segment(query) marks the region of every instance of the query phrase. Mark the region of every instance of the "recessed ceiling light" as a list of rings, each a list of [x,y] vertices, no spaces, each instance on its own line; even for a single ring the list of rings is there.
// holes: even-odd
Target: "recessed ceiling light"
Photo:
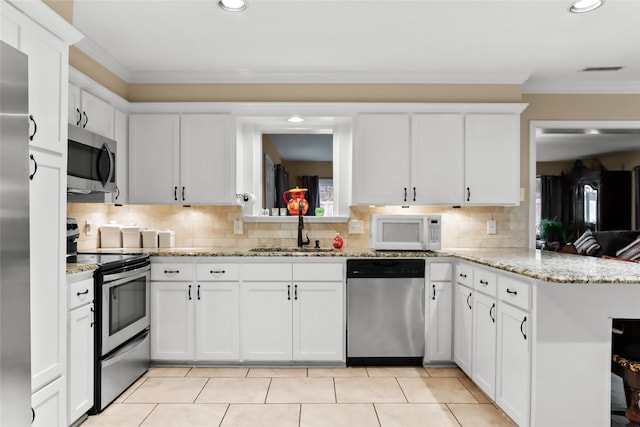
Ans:
[[[236,12],[242,11],[246,9],[247,5],[247,3],[243,0],[219,0],[218,5],[223,9],[227,11]]]
[[[573,13],[582,13],[591,11],[596,9],[603,5],[604,0],[578,0],[573,2],[571,6],[569,7],[569,11]]]
[[[288,118],[287,121],[291,123],[300,123],[305,121],[304,118],[303,118],[299,116],[292,116]]]

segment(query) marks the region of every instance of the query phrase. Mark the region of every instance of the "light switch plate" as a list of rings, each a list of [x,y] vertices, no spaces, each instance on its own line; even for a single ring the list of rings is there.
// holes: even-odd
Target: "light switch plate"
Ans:
[[[525,201],[525,188],[521,187],[520,188],[520,201],[523,202]]]
[[[85,228],[85,232],[87,236],[93,236],[95,233],[95,227],[94,223],[90,221],[86,221]]]
[[[241,220],[237,220],[235,221],[234,222],[234,234],[239,235],[243,234],[243,223]]]
[[[487,234],[491,235],[495,235],[497,232],[496,220],[488,220],[487,223]]]
[[[350,220],[348,224],[348,233],[351,234],[363,234],[363,221],[361,220]]]

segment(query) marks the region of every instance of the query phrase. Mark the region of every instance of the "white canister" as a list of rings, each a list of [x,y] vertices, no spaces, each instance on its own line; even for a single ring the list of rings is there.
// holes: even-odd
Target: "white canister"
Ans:
[[[122,234],[122,248],[141,248],[141,232],[143,228],[139,226],[123,226],[121,230]]]
[[[122,240],[121,231],[122,225],[116,224],[106,224],[99,226],[100,236],[100,248],[122,248]]]
[[[159,247],[162,248],[173,248],[175,245],[175,232],[171,230],[165,230],[163,231],[159,231],[158,233]]]
[[[158,246],[158,230],[155,230],[151,229],[149,230],[144,230],[140,233],[142,233],[142,237],[143,247],[146,248],[157,248]]]

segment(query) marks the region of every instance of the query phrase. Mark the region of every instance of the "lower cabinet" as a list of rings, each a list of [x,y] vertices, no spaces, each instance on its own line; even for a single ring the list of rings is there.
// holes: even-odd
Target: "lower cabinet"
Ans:
[[[454,361],[460,368],[464,372],[470,377],[472,376],[472,358],[473,328],[473,290],[457,282],[455,286],[454,305]]]
[[[434,262],[429,264],[429,281],[426,291],[427,303],[429,307],[429,313],[427,343],[427,353],[425,360],[432,362],[452,360],[452,327],[453,321],[452,312],[453,290],[451,281],[452,279],[452,267],[451,263],[442,263]]]
[[[196,288],[195,313],[195,360],[224,361],[239,360],[239,283],[197,283]]]
[[[476,291],[473,324],[473,336],[472,379],[491,399],[495,399],[496,354],[496,344],[497,332],[496,319],[497,315],[496,308],[496,299],[492,297]]]
[[[36,392],[32,394],[32,416],[33,420],[31,426],[36,427],[59,427],[66,426],[65,395],[65,378],[61,377]]]
[[[156,282],[152,281],[150,286],[151,292],[151,360],[176,360],[185,361],[194,359],[193,341],[194,337],[193,300],[193,284],[180,282]]]

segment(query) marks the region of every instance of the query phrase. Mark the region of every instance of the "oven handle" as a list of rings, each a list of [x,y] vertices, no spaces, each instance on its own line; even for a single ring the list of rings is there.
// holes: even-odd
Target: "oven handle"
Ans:
[[[150,265],[147,265],[139,269],[117,273],[106,275],[104,276],[103,281],[104,284],[115,281],[125,278],[130,279],[140,277],[150,270]]]
[[[129,352],[140,345],[143,341],[147,339],[150,333],[148,329],[136,339],[128,343],[122,347],[117,351],[102,361],[102,367],[105,368],[118,362],[125,358]]]

